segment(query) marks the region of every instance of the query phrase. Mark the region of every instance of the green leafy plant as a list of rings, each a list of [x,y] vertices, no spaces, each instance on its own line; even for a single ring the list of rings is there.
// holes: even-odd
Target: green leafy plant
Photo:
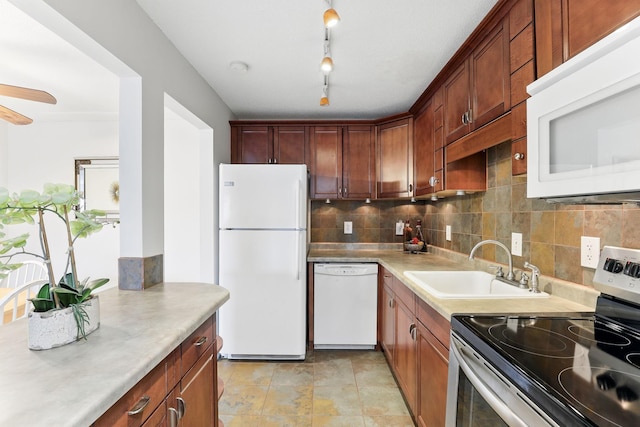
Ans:
[[[43,192],[27,190],[11,194],[7,189],[0,187],[0,278],[4,277],[11,271],[19,268],[22,264],[13,260],[18,256],[32,256],[42,260],[47,267],[49,282],[41,287],[36,297],[31,299],[35,311],[40,312],[71,307],[78,326],[78,337],[85,337],[84,328],[89,320],[82,304],[92,297],[92,291],[109,282],[106,278],[89,281],[88,279],[78,280],[74,250],[74,244],[78,238],[84,238],[102,229],[103,224],[100,218],[105,216],[105,211],[89,210],[82,212],[73,211],[74,219],[70,219],[70,214],[79,202],[79,194],[73,186],[64,184],[45,184]],[[52,264],[50,248],[45,225],[45,214],[53,215],[65,223],[67,242],[67,260],[64,274],[60,280],[56,282]],[[42,253],[29,252],[25,249],[29,238],[28,232],[8,239],[4,230],[8,226],[17,224],[38,224],[39,240]]]

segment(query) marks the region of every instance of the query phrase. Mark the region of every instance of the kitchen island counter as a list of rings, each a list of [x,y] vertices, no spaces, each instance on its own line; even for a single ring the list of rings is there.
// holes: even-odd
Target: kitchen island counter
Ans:
[[[101,324],[98,329],[83,340],[58,348],[42,351],[29,351],[27,344],[27,318],[0,327],[0,426],[89,426],[142,378],[161,362],[224,303],[229,299],[229,291],[216,285],[197,283],[165,283],[156,285],[143,291],[129,291],[110,289],[100,293]]]
[[[420,298],[449,320],[452,314],[463,313],[511,313],[516,314],[562,312],[594,312],[595,301],[599,292],[585,286],[545,276],[540,276],[540,289],[550,294],[550,298],[486,299],[442,299],[436,297],[405,276],[403,271],[431,271],[446,270],[450,271],[469,270],[481,270],[488,271],[488,266],[498,264],[478,259],[471,261],[463,254],[438,248],[429,247],[430,252],[421,252],[413,254],[397,249],[362,249],[352,248],[344,249],[338,248],[322,249],[312,246],[307,258],[308,262],[318,263],[339,262],[367,262],[378,263],[394,275]]]

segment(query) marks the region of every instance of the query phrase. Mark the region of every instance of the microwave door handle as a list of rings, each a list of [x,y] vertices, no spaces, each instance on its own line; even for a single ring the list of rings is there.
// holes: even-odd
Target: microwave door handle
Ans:
[[[474,387],[487,402],[506,423],[510,426],[518,426],[527,427],[527,424],[516,415],[502,400],[497,397],[475,373],[468,364],[466,360],[461,353],[465,351],[452,342],[451,348],[461,368]]]

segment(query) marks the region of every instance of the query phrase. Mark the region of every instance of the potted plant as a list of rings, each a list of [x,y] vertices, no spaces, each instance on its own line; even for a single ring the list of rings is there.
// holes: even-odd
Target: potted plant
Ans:
[[[36,297],[31,299],[34,309],[29,315],[29,348],[35,350],[57,347],[85,337],[99,327],[99,301],[92,291],[108,282],[110,279],[78,280],[74,244],[78,238],[85,237],[102,229],[103,223],[98,219],[104,216],[104,212],[97,210],[77,211],[71,212],[79,202],[79,194],[72,185],[61,184],[45,184],[43,192],[27,190],[12,194],[5,188],[0,188],[0,277],[21,266],[20,262],[13,261],[18,256],[32,256],[42,260],[47,268],[49,281],[40,289]],[[66,243],[67,253],[65,270],[60,279],[56,281],[51,260],[50,246],[45,225],[45,215],[56,217],[64,223],[66,234]],[[28,232],[8,239],[3,230],[9,225],[26,224],[38,225],[41,254],[26,250]]]

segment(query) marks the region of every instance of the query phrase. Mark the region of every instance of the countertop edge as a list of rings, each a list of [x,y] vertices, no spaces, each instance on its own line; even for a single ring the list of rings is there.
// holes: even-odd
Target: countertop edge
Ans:
[[[3,344],[0,350],[4,362],[0,369],[0,425],[28,425],[89,426],[163,360],[222,305],[229,299],[229,291],[216,285],[201,283],[162,283],[142,291],[127,291],[115,289],[100,292],[101,326],[84,340],[58,348],[42,351],[30,351],[27,347],[27,318],[21,319],[0,328],[0,339]],[[40,407],[48,407],[48,411],[35,413],[29,402],[38,401]]]
[[[469,262],[466,255],[438,248],[431,248],[432,252],[412,254],[400,250],[346,249],[333,248],[329,249],[312,248],[307,257],[309,263],[351,263],[364,262],[377,263],[392,273],[421,299],[449,321],[454,314],[473,313],[509,313],[530,314],[566,312],[593,312],[599,292],[591,288],[546,276],[541,276],[541,289],[550,294],[549,298],[537,299],[486,299],[468,300],[440,299],[426,291],[404,275],[405,270],[488,270],[488,266],[497,264],[479,259]],[[567,294],[571,299],[563,297]],[[579,298],[573,298],[577,294]]]

